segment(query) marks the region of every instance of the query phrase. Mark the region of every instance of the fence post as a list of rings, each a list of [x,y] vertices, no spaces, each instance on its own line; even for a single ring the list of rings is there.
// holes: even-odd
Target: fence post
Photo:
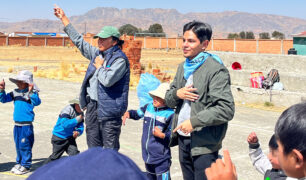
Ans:
[[[236,40],[235,37],[233,43],[234,41],[234,52],[236,52]]]
[[[63,36],[62,39],[62,46],[65,47],[65,40]]]
[[[176,49],[178,49],[178,37],[176,37]]]
[[[160,36],[159,43],[159,49],[161,49],[161,38]]]
[[[27,35],[26,40],[26,47],[30,45],[29,44],[28,39],[29,39]]]
[[[167,45],[167,53],[169,49],[168,44],[168,37],[166,35]]]
[[[6,46],[10,45],[9,44],[9,37],[7,35],[6,40]]]
[[[259,41],[260,40],[256,39],[256,53],[259,53]]]
[[[281,54],[284,54],[283,44],[283,40],[281,40]]]
[[[214,39],[213,38],[211,39],[212,43],[212,50],[214,50]]]
[[[144,35],[144,49],[146,49],[146,37]]]
[[[47,37],[45,37],[45,46],[47,46]]]

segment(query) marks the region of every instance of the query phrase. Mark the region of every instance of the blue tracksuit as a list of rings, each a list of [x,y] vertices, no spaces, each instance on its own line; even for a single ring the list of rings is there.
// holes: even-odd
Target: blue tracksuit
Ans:
[[[15,121],[14,132],[14,137],[16,148],[17,155],[16,159],[16,163],[21,165],[27,168],[31,168],[32,158],[32,149],[34,142],[34,135],[32,122],[34,121],[34,117],[35,115],[33,111],[34,107],[40,105],[41,101],[38,94],[35,90],[32,92],[28,92],[28,88],[22,90],[16,89],[6,95],[5,91],[0,92],[0,102],[5,103],[9,102],[14,101],[14,109],[13,120]]]
[[[169,146],[169,142],[171,131],[171,120],[174,113],[173,109],[167,107],[155,108],[151,102],[138,110],[129,110],[130,118],[137,120],[143,117],[144,121],[143,122],[142,147],[142,157],[146,164],[146,168],[148,172],[152,174],[159,175],[169,171],[171,163],[171,154]],[[163,139],[153,136],[153,130],[156,126],[165,134],[165,138]],[[157,165],[165,166],[162,168],[158,167]],[[147,168],[150,166],[154,166],[154,168]],[[154,172],[150,169],[155,169],[155,172]]]

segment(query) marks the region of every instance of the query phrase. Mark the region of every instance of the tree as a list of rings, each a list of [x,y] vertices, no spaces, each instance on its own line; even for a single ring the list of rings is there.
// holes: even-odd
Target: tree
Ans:
[[[130,35],[134,35],[134,34],[139,32],[138,28],[130,24],[126,24],[122,26],[119,28],[119,31],[121,35],[124,34]]]
[[[275,30],[272,34],[272,37],[276,39],[285,39],[285,35],[283,33],[276,31]]]
[[[270,35],[269,32],[261,32],[263,33],[259,33],[259,39],[270,39]]]
[[[239,37],[240,36],[236,33],[229,33],[227,38],[230,39],[238,39]]]
[[[246,39],[255,39],[254,33],[251,31],[247,32],[246,33]]]
[[[165,37],[165,33],[163,31],[162,25],[157,23],[150,25],[149,30],[148,28],[149,33],[163,33],[163,35],[155,35],[158,37]]]
[[[239,33],[239,37],[242,39],[246,39],[246,33],[243,31],[242,31]]]

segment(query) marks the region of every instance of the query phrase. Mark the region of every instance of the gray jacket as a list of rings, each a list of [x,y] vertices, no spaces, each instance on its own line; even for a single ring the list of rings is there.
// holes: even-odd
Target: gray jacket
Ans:
[[[197,94],[199,95],[199,99],[194,102],[191,102],[191,113],[190,118],[192,126],[194,130],[191,134],[191,152],[192,156],[200,155],[218,151],[222,146],[222,141],[225,136],[228,124],[228,122],[234,117],[234,101],[230,87],[230,76],[227,68],[210,57],[193,73],[193,85],[197,90]],[[184,75],[183,63],[181,63],[178,68],[176,75],[167,92],[165,98],[167,106],[171,108],[176,108],[174,118],[172,122],[172,130],[177,126],[178,116],[184,100],[178,98],[177,94],[177,90],[184,87],[186,82]],[[177,145],[177,133],[172,133],[171,138],[170,146],[174,146]]]

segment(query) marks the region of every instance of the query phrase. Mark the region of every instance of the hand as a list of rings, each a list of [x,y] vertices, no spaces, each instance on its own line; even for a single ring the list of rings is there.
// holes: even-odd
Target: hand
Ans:
[[[173,131],[174,132],[175,132],[180,129],[181,131],[187,135],[187,134],[192,132],[193,130],[193,128],[190,120],[185,120],[185,121],[176,127]]]
[[[80,133],[77,131],[73,131],[73,138],[75,138],[76,139],[79,135]]]
[[[100,56],[97,56],[95,60],[94,67],[95,65],[96,69],[99,69],[102,65],[104,63],[104,59],[101,59]]]
[[[198,89],[197,88],[193,88],[193,85],[189,85],[189,86],[184,87],[178,90],[177,92],[177,96],[181,99],[192,101],[194,101],[198,99],[199,97],[199,95],[192,92],[194,92]]]
[[[64,11],[59,7],[55,4],[54,5],[54,14],[57,18],[62,19],[65,15]]]
[[[76,118],[81,119],[80,123],[81,122],[84,122],[84,116],[85,115],[81,114]]]
[[[211,167],[206,169],[205,172],[208,180],[237,180],[237,175],[236,171],[235,166],[232,162],[228,150],[224,150],[223,152],[224,158],[224,164],[223,161],[221,159],[217,159],[215,163],[212,163]]]
[[[5,83],[4,78],[0,83],[0,90],[5,90]]]
[[[28,89],[29,92],[32,92],[33,90],[34,84],[29,84]]]
[[[248,137],[247,140],[249,144],[253,144],[258,143],[258,139],[256,133],[255,132],[251,132]]]
[[[125,125],[126,119],[126,118],[130,118],[130,115],[128,111],[127,112],[126,111],[122,117],[122,124]]]
[[[165,138],[165,134],[163,133],[162,132],[156,125],[153,131],[153,135],[156,137],[160,137],[158,138],[164,139]]]

